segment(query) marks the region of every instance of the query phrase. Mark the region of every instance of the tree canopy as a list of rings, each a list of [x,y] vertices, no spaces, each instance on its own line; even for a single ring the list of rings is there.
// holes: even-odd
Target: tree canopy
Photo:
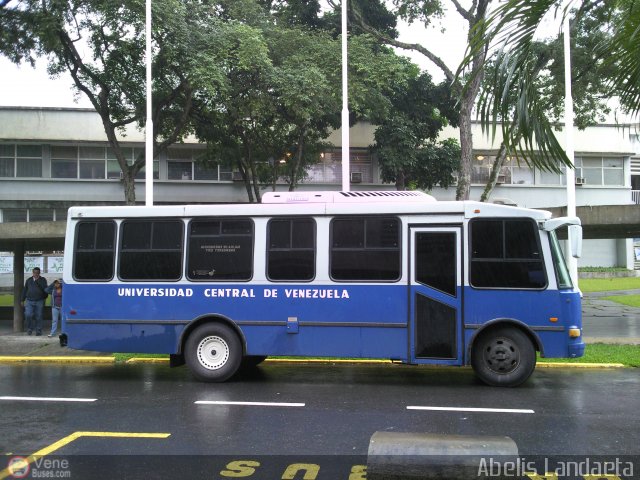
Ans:
[[[496,53],[492,77],[484,85],[479,104],[482,121],[486,128],[497,129],[499,122],[505,142],[510,149],[531,157],[533,152],[539,152],[538,160],[553,168],[558,162],[573,165],[554,135],[554,128],[561,111],[558,90],[540,88],[540,82],[546,78],[562,76],[563,55],[559,39],[551,43],[556,55],[541,51],[536,36],[541,20],[551,12],[571,16],[570,31],[572,42],[572,87],[579,92],[574,95],[578,126],[584,126],[590,115],[582,113],[597,110],[605,111],[602,101],[618,97],[622,105],[632,114],[640,113],[640,5],[633,1],[617,0],[606,2],[595,0],[582,2],[577,10],[562,9],[563,2],[550,0],[532,2],[510,0],[499,7],[475,29],[466,63],[470,61],[476,51],[495,49]]]

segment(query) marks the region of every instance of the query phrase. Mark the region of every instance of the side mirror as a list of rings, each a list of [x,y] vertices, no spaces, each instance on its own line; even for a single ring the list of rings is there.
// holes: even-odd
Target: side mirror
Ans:
[[[568,225],[568,238],[569,242],[570,254],[575,258],[580,258],[582,253],[582,227],[579,225]]]

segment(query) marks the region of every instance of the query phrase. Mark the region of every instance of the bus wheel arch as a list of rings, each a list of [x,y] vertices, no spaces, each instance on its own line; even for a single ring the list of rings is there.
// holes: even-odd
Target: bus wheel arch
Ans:
[[[539,338],[525,325],[513,320],[505,319],[491,322],[475,334],[470,344],[468,357],[476,375],[485,383],[492,386],[504,386],[513,387],[524,383],[532,373],[536,364],[536,351],[541,351],[541,344]]]
[[[192,322],[183,334],[181,343],[182,347],[181,352],[191,372],[198,380],[210,382],[224,382],[237,372],[241,364],[245,349],[243,336],[233,322],[221,320],[214,317]]]

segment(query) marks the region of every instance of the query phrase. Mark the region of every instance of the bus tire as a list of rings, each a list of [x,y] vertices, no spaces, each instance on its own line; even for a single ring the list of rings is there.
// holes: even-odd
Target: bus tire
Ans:
[[[185,360],[192,374],[200,381],[213,382],[224,382],[236,373],[241,364],[242,356],[242,344],[237,334],[228,326],[218,323],[208,323],[198,327],[188,336],[185,346]]]
[[[526,381],[535,369],[536,361],[536,350],[531,340],[521,329],[506,327],[502,327],[481,333],[479,337],[474,343],[471,355],[471,363],[475,373],[484,383],[493,386],[515,387]]]

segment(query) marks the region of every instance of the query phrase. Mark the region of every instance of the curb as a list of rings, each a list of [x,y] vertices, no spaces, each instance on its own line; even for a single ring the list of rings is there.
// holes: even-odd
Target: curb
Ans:
[[[0,364],[5,363],[65,363],[69,364],[73,363],[84,364],[112,364],[116,363],[115,357],[111,356],[0,356]],[[294,364],[298,363],[317,364],[390,364],[398,363],[391,360],[380,360],[372,359],[368,360],[354,359],[286,359],[275,358],[265,360],[265,363],[289,363]],[[588,369],[599,369],[626,368],[622,363],[572,363],[550,362],[538,362],[535,368],[565,368]],[[122,363],[131,364],[169,364],[169,358],[135,357],[127,360]],[[438,365],[418,365],[422,367],[439,368],[444,366]]]
[[[115,363],[115,358],[111,356],[0,356],[0,363],[89,363],[110,364]]]
[[[168,364],[170,359],[166,358],[141,357],[135,357],[127,360],[123,363],[130,364],[148,363],[151,364]]]
[[[567,368],[567,367],[583,369],[614,368],[625,368],[624,364],[618,363],[572,363],[550,362],[540,362],[536,364],[536,368]]]

